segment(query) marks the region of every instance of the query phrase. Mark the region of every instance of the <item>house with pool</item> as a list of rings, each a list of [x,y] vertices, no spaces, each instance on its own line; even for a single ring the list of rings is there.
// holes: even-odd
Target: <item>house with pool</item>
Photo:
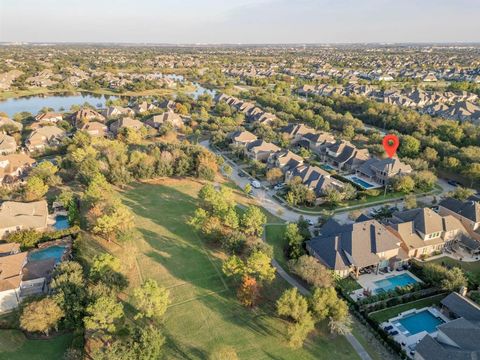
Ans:
[[[365,181],[383,186],[387,185],[393,177],[410,174],[412,170],[411,166],[400,161],[397,157],[389,158],[383,159],[373,158],[366,161],[355,170],[356,177],[359,177]]]
[[[43,200],[26,203],[22,202],[6,201],[0,205],[0,239],[2,239],[11,233],[24,229],[31,229],[39,231],[43,231],[47,230],[49,224],[48,207],[47,202]]]
[[[307,249],[309,253],[340,277],[346,277],[351,274],[358,279],[361,274],[375,274],[402,266],[409,258],[400,245],[401,240],[385,226],[376,220],[360,217],[355,223],[342,225],[331,218],[320,230],[320,234],[307,242]]]
[[[437,306],[431,306],[418,309],[413,309],[403,312],[381,324],[382,328],[392,336],[394,340],[400,344],[408,356],[416,360],[440,360],[463,359],[478,359],[480,355],[480,306],[466,297],[466,289],[462,288],[461,293],[453,292],[443,298]]]

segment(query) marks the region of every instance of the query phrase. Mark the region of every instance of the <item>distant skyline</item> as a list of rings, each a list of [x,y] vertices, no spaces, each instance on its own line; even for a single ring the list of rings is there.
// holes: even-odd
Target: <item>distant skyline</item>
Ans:
[[[480,0],[230,0],[62,0],[0,0],[0,42],[101,42],[126,43],[211,44],[264,44],[311,43],[428,43],[480,42]]]

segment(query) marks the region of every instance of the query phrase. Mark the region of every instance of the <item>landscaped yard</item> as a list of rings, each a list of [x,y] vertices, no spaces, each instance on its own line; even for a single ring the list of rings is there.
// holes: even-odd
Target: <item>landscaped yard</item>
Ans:
[[[166,359],[205,359],[216,347],[226,345],[234,347],[241,359],[354,359],[358,357],[344,337],[331,338],[323,327],[319,328],[316,335],[309,339],[303,349],[293,350],[286,345],[284,321],[274,316],[274,301],[288,285],[279,278],[265,296],[264,304],[256,310],[248,310],[238,304],[232,285],[220,270],[225,255],[202,240],[186,222],[193,213],[197,204],[196,196],[203,183],[191,180],[166,180],[155,184],[138,184],[123,194],[124,202],[134,211],[139,237],[126,250],[114,244],[101,244],[128,264],[134,263],[127,272],[132,285],[129,290],[143,280],[151,277],[170,290],[172,303],[166,313],[163,325],[167,341],[164,353]],[[92,256],[94,252],[91,246],[82,245],[83,255]],[[124,300],[128,301],[127,293]]]
[[[432,262],[432,263],[443,264],[452,267],[456,266],[461,268],[466,272],[470,272],[476,276],[480,276],[480,261],[470,262],[465,262],[453,259],[449,257],[445,256],[424,263],[424,264]]]
[[[26,339],[23,333],[17,330],[0,330],[0,360],[43,360],[62,359],[64,353],[71,343],[72,341],[72,336],[70,333],[47,340],[32,340]]]
[[[377,311],[369,314],[370,317],[379,323],[383,322],[394,317],[400,313],[415,308],[420,309],[425,307],[439,304],[440,302],[447,294],[440,294],[430,297],[426,298],[388,308],[384,310]]]

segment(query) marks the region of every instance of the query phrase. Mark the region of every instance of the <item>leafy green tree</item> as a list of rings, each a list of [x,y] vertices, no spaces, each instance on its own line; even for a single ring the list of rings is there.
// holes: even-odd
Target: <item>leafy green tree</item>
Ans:
[[[448,196],[459,200],[462,201],[464,201],[471,196],[475,194],[475,190],[467,188],[459,187],[458,187],[448,194]]]
[[[281,170],[281,169],[275,167],[267,171],[266,176],[267,182],[268,180],[271,184],[275,184],[279,182],[283,177],[283,173]]]
[[[445,273],[445,278],[441,281],[441,285],[442,289],[449,291],[458,291],[462,287],[467,286],[467,280],[462,270],[458,267],[454,267]]]
[[[148,279],[138,288],[134,289],[133,296],[138,312],[135,318],[140,318],[144,317],[151,318],[161,318],[167,310],[167,307],[170,302],[169,297],[169,291],[162,287],[160,287],[156,281],[152,279]]]
[[[123,317],[124,313],[122,304],[109,297],[100,297],[86,307],[86,315],[84,319],[85,330],[95,331],[114,332],[116,328],[115,322]]]
[[[20,317],[20,327],[24,330],[30,332],[43,332],[48,336],[50,330],[54,328],[57,329],[58,323],[65,315],[63,311],[52,298],[47,297],[38,301],[34,301],[25,306]]]
[[[40,241],[42,237],[41,233],[35,230],[25,229],[8,234],[5,240],[10,243],[16,243],[20,244],[22,250],[27,250],[32,248],[36,246],[36,244]]]
[[[286,242],[288,245],[289,258],[294,259],[298,259],[304,252],[302,245],[303,245],[304,238],[299,232],[298,226],[294,222],[287,225],[284,236]]]
[[[399,152],[401,156],[408,157],[414,157],[419,154],[420,148],[420,141],[414,137],[410,135],[406,135],[406,136],[401,137],[400,142]]]
[[[250,183],[247,183],[244,188],[244,191],[246,194],[250,194],[251,190],[252,192],[252,187]]]
[[[415,186],[415,182],[412,177],[408,175],[403,175],[405,176],[398,176],[393,179],[393,186],[394,190],[398,192],[402,192],[406,194],[411,192],[414,190]]]
[[[333,278],[331,272],[316,259],[314,257],[307,255],[302,255],[297,260],[293,260],[289,262],[290,267],[293,272],[304,280],[309,284],[314,286],[318,288],[327,288],[331,287],[333,282]]]
[[[249,275],[260,281],[270,282],[274,280],[276,270],[271,264],[271,259],[268,255],[263,252],[259,251],[254,251],[247,259],[244,270],[245,274]]]
[[[314,321],[310,312],[307,312],[298,322],[290,323],[287,327],[287,331],[288,345],[295,349],[300,348],[303,344],[309,333],[313,331],[315,325]]]
[[[414,173],[414,178],[417,188],[422,190],[423,191],[427,191],[433,189],[437,181],[437,178],[433,172],[426,170]]]
[[[290,288],[285,291],[280,298],[276,301],[277,315],[282,316],[288,317],[296,321],[298,321],[304,317],[308,312],[308,303],[306,298],[299,294],[297,288]]]
[[[316,318],[320,321],[328,317],[331,317],[334,309],[339,301],[336,291],[332,286],[327,288],[315,288],[310,301],[310,305],[313,312]]]
[[[241,225],[247,235],[252,235],[261,236],[263,232],[263,227],[267,220],[265,214],[260,210],[262,209],[252,205],[247,208],[241,219]]]
[[[29,176],[26,182],[24,189],[24,197],[25,201],[33,201],[40,200],[48,191],[48,185],[46,185],[40,177],[36,176]]]
[[[44,161],[31,170],[30,176],[40,178],[43,182],[49,186],[54,186],[58,185],[61,181],[58,175],[55,174],[58,172],[58,167],[54,165],[49,161]]]

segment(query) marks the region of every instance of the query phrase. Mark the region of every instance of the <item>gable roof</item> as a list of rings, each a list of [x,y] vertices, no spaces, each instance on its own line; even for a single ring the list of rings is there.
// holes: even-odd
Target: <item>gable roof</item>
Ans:
[[[476,323],[480,323],[480,306],[475,303],[469,299],[455,292],[453,292],[441,300],[441,304],[449,309],[453,313],[458,317],[462,317],[467,320]]]
[[[449,210],[458,214],[463,217],[468,219],[476,223],[480,221],[480,204],[475,197],[472,197],[463,202],[459,200],[452,198],[448,198],[440,201],[439,206],[449,209]]]

